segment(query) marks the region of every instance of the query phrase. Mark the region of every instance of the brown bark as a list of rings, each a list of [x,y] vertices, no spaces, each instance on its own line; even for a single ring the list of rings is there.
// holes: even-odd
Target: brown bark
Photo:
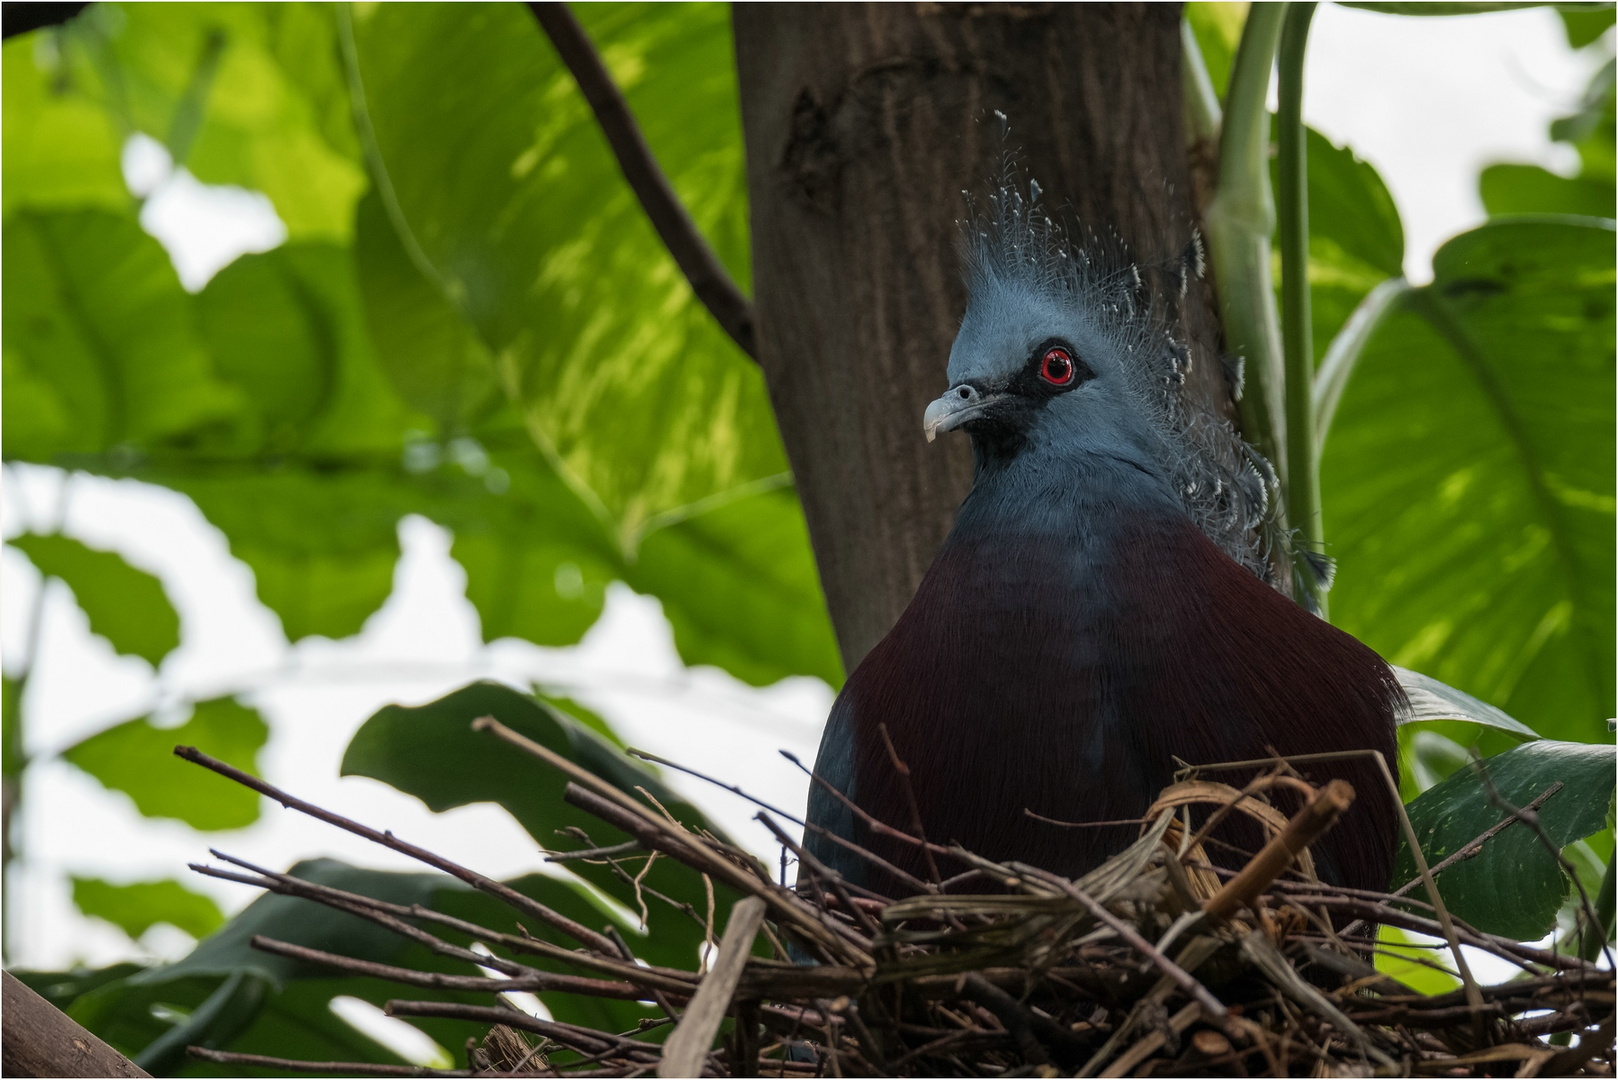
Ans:
[[[962,437],[926,444],[919,425],[925,405],[945,389],[945,362],[966,301],[954,251],[964,188],[983,194],[999,174],[1003,146],[993,110],[1010,118],[1009,146],[1055,210],[1069,207],[1086,231],[1121,241],[1143,267],[1175,264],[1191,238],[1194,218],[1180,83],[1179,5],[1123,4],[912,5],[740,5],[734,19],[749,179],[759,355],[797,483],[845,664],[851,670],[897,619],[935,553],[972,478],[969,447]],[[1192,392],[1230,416],[1229,390],[1217,358],[1217,323],[1206,284],[1198,282],[1173,317],[1193,356]],[[1173,305],[1176,289],[1159,281],[1156,300]]]
[[[3,989],[0,1011],[3,1015],[3,1034],[0,1038],[0,1073],[8,1077],[148,1077],[148,1073],[68,1017],[10,973],[5,971],[0,977]]]

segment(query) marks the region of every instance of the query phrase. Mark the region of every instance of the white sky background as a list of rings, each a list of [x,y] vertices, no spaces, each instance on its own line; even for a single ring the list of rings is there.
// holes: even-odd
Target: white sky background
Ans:
[[[105,727],[159,706],[247,689],[273,729],[260,763],[268,780],[341,813],[395,832],[500,878],[542,867],[532,842],[503,810],[483,805],[434,816],[415,800],[373,781],[335,777],[342,750],[362,721],[385,702],[422,703],[478,677],[540,683],[571,694],[605,715],[627,743],[685,761],[796,812],[807,798],[804,777],[775,753],[783,746],[812,761],[832,693],[818,680],[794,679],[757,691],[716,670],[683,668],[658,603],[614,585],[603,618],[575,649],[547,649],[509,640],[484,647],[444,530],[418,517],[403,521],[394,595],[354,639],[286,644],[276,617],[255,601],[250,571],[230,558],[223,538],[182,495],[133,482],[74,478],[62,529],[160,575],[182,614],[183,643],[155,675],[143,661],[113,655],[59,585],[46,596],[41,654],[25,703],[30,753],[47,756],[28,772],[20,838],[25,856],[7,936],[14,965],[55,968],[182,955],[191,939],[160,927],[135,944],[110,925],[78,916],[70,901],[69,873],[126,881],[178,877],[235,912],[258,892],[188,874],[185,863],[206,859],[209,845],[274,866],[325,854],[376,868],[417,869],[408,860],[266,802],[260,823],[236,833],[202,834],[176,822],[140,819],[128,799],[47,755]],[[1405,19],[1325,4],[1315,18],[1308,57],[1305,114],[1310,123],[1372,162],[1389,185],[1406,223],[1408,275],[1425,282],[1432,251],[1446,238],[1483,220],[1475,180],[1481,166],[1497,160],[1528,161],[1566,172],[1576,164],[1570,149],[1549,144],[1546,126],[1573,108],[1591,72],[1567,47],[1558,17],[1546,9],[1459,18]],[[168,247],[186,287],[196,289],[237,254],[280,244],[285,232],[262,195],[205,187],[183,172],[169,177],[165,159],[135,148],[126,163],[133,187],[153,192],[141,220]],[[3,535],[54,527],[63,499],[63,474],[49,469],[7,466],[0,505]],[[8,672],[26,662],[27,625],[39,579],[24,557],[8,548],[0,565],[0,640]],[[773,863],[775,850],[742,801],[679,775],[669,781]]]

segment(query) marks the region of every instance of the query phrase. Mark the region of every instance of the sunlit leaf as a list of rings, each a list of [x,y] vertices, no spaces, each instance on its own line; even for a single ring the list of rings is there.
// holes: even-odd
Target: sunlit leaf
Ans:
[[[1520,940],[1535,940],[1550,930],[1571,885],[1556,860],[1556,851],[1603,828],[1614,789],[1614,754],[1613,747],[1543,740],[1527,743],[1475,765],[1460,769],[1409,804],[1408,813],[1430,867],[1465,847],[1508,816],[1507,804],[1521,809],[1560,784],[1535,811],[1544,836],[1519,821],[1510,825],[1484,843],[1478,854],[1439,873],[1435,879],[1449,911],[1480,929]],[[1417,876],[1410,850],[1402,845],[1395,862],[1393,885],[1401,885]]]
[[[130,201],[120,166],[120,138],[115,124],[104,111],[75,92],[53,33],[46,31],[21,35],[5,42],[3,49],[3,176],[0,191],[5,216],[23,205],[42,209],[97,206],[116,211],[128,210]]]
[[[132,566],[115,553],[93,549],[67,536],[26,534],[8,542],[22,551],[42,574],[66,582],[89,621],[91,631],[106,638],[118,652],[142,657],[155,666],[180,643],[180,620],[158,577]]]
[[[228,697],[195,703],[191,718],[179,727],[158,728],[145,719],[129,721],[92,736],[64,751],[62,756],[109,788],[129,795],[143,816],[176,818],[198,829],[219,830],[245,827],[259,818],[259,795],[174,757],[175,745],[192,745],[215,757],[256,774],[256,755],[268,739],[268,727],[257,712]]]
[[[189,890],[179,882],[171,880],[117,884],[105,880],[74,875],[71,880],[74,905],[85,915],[103,919],[120,927],[132,938],[138,938],[154,925],[165,922],[199,939],[219,928],[226,919],[217,904],[209,897]]]
[[[7,378],[24,374],[31,405],[48,405],[46,415],[4,425],[5,456],[52,462],[65,452],[99,453],[124,444],[164,445],[218,441],[244,409],[241,396],[218,380],[196,330],[190,297],[183,291],[163,248],[130,217],[101,211],[25,212],[8,217],[4,231],[4,344]]]
[[[358,70],[385,177],[400,213],[392,223],[434,284],[476,330],[525,410],[530,431],[607,513],[621,548],[632,554],[642,529],[654,516],[786,470],[758,368],[738,351],[695,299],[626,185],[587,106],[525,9],[498,5],[469,9],[385,6],[355,10]],[[678,191],[727,264],[746,282],[746,197],[728,13],[723,7],[608,7],[579,9]]]
[[[332,8],[317,4],[211,4],[98,4],[91,18],[78,20],[65,42],[73,72],[85,94],[129,130],[140,131],[167,145],[174,157],[207,183],[238,185],[268,195],[292,238],[346,239],[352,232],[352,208],[366,184],[347,103]]]
[[[1332,595],[1332,620],[1401,666],[1418,669],[1501,709],[1549,738],[1602,740],[1613,708],[1614,506],[1614,274],[1612,229],[1581,218],[1496,221],[1449,241],[1434,257],[1434,282],[1410,294],[1373,334],[1349,382],[1326,440],[1321,470],[1325,528],[1339,569]]]
[[[1565,178],[1535,165],[1499,164],[1484,168],[1479,179],[1479,194],[1490,216],[1527,213],[1555,213],[1591,216],[1613,217],[1618,199],[1610,179]]]

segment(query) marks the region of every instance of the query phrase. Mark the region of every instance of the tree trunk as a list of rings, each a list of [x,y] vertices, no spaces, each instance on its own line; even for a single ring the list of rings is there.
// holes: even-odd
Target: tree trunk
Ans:
[[[752,217],[753,273],[761,363],[797,483],[845,665],[850,671],[902,613],[946,533],[972,478],[969,445],[959,436],[928,446],[921,432],[922,411],[945,387],[945,366],[966,300],[954,250],[965,188],[982,197],[996,181],[1006,149],[1044,190],[1044,201],[1147,269],[1176,267],[1192,236],[1195,214],[1182,116],[1180,6],[1148,4],[890,5],[739,5],[734,18]],[[1233,417],[1210,290],[1199,280],[1182,304],[1176,285],[1158,281],[1152,290],[1193,356],[1191,391],[1203,405]],[[1003,142],[995,109],[1009,118],[1010,137]]]

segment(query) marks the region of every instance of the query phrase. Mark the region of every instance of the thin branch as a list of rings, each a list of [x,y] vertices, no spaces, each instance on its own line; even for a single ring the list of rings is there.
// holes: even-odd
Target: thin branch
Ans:
[[[615,951],[609,939],[500,882],[471,870],[423,848],[398,839],[390,832],[379,831],[295,797],[260,779],[189,746],[178,746],[173,750],[176,756],[200,765],[295,810],[418,860],[455,877],[477,889],[501,900],[524,914],[539,919],[598,952],[610,955]]]
[[[697,296],[729,336],[750,357],[757,360],[753,306],[736,285],[706,241],[657,162],[625,100],[582,26],[562,2],[531,3],[527,5],[574,77],[608,141],[624,175],[657,232]]]

